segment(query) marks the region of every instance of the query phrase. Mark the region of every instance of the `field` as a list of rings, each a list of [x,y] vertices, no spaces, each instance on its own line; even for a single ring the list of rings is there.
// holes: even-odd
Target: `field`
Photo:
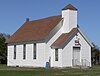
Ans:
[[[8,67],[5,65],[0,65],[0,76],[100,76],[100,65],[96,65],[91,68],[87,69],[74,69],[70,68],[60,69],[52,69],[54,68],[49,69],[37,68],[23,68],[15,67],[17,68],[13,67]]]

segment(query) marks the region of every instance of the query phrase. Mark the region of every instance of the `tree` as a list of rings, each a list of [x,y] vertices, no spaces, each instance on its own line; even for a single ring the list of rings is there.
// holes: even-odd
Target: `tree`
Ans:
[[[93,43],[92,43],[94,47],[92,49],[92,54],[91,54],[92,56],[92,60],[93,64],[99,64],[100,62],[100,50],[98,46]]]
[[[4,64],[7,63],[7,44],[5,43],[6,39],[7,39],[11,36],[3,33],[0,33],[0,63]]]

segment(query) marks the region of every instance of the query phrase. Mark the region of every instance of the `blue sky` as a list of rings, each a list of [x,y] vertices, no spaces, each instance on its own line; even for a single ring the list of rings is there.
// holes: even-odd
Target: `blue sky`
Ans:
[[[81,29],[86,35],[90,40],[90,41],[94,43],[100,47],[100,0],[0,0],[0,32],[2,33],[6,33],[11,35],[12,34],[24,23],[26,18],[30,18],[30,20],[34,20],[50,16],[58,15],[61,14],[61,9],[65,6],[70,3],[71,4],[77,8],[78,10],[78,23]]]

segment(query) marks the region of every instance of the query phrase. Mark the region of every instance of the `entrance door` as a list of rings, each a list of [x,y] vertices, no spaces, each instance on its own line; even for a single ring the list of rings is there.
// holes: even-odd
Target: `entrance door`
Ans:
[[[80,47],[73,47],[73,66],[80,65]]]

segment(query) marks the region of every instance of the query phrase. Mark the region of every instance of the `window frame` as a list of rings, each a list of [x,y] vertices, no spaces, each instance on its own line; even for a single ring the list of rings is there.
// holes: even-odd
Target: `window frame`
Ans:
[[[26,44],[23,44],[23,59],[26,59]]]
[[[60,49],[56,48],[55,51],[55,61],[58,61],[59,59],[58,54],[58,50]]]
[[[36,59],[37,57],[37,44],[35,42],[33,45],[33,59]]]
[[[14,54],[13,59],[16,59],[16,45],[14,45]]]

